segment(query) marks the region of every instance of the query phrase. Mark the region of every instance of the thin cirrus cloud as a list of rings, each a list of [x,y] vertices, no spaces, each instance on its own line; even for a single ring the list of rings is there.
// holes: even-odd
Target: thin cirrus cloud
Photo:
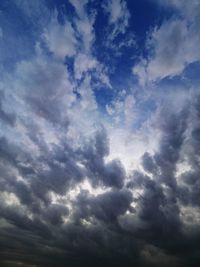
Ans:
[[[199,180],[200,170],[199,162],[200,134],[200,98],[198,78],[200,60],[198,47],[199,39],[199,1],[163,1],[145,0],[141,2],[125,0],[100,2],[93,0],[79,1],[75,0],[63,1],[4,1],[0,2],[0,143],[0,266],[34,266],[38,267],[87,266],[134,266],[143,267],[172,266],[176,267],[199,266],[200,214]],[[149,5],[148,32],[143,32],[142,21],[146,11],[142,8]]]

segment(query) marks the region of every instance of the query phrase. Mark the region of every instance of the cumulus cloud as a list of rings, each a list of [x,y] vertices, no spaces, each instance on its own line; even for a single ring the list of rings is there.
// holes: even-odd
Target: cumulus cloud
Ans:
[[[76,50],[77,41],[75,36],[75,32],[70,22],[65,22],[67,23],[63,25],[59,24],[55,14],[50,24],[49,25],[49,29],[46,29],[44,33],[44,38],[51,52],[52,52],[56,55],[55,56],[62,60],[67,56],[72,56],[75,54]]]
[[[168,20],[164,21],[160,26],[156,26],[150,34],[149,39],[147,42],[147,47],[151,52],[149,57],[143,58],[137,65],[133,67],[133,73],[137,75],[142,86],[146,85],[148,81],[149,82],[153,82],[161,80],[168,77],[168,78],[176,76],[181,75],[187,66],[192,63],[200,60],[200,56],[197,48],[199,40],[199,28],[198,15],[197,11],[194,11],[192,15],[190,13],[187,8],[189,6],[184,7],[180,1],[175,1],[175,5],[179,7],[181,11],[184,10],[182,19],[178,19],[173,17]],[[199,10],[199,6],[197,4],[196,10]],[[190,6],[195,7],[195,3]]]

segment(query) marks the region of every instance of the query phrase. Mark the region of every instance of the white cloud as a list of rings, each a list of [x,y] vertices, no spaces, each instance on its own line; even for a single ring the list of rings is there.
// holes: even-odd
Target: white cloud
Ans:
[[[63,60],[66,56],[71,56],[75,55],[76,51],[77,40],[76,39],[74,30],[72,27],[71,23],[68,22],[63,25],[59,24],[56,17],[56,13],[51,21],[50,25],[48,27],[45,31],[44,34],[44,38],[51,52],[53,52],[56,57]]]
[[[189,59],[187,59],[188,55],[186,52],[188,44],[187,41],[188,31],[185,21],[173,20],[164,22],[160,28],[155,30],[154,31],[151,37],[151,44],[153,47],[155,52],[155,56],[149,61],[147,69],[148,75],[151,80],[155,81],[155,80],[164,78],[168,76],[174,76],[180,74],[183,70]]]
[[[75,77],[77,79],[81,79],[84,73],[89,72],[87,71],[93,70],[97,68],[98,64],[97,60],[90,56],[85,54],[81,54],[81,53],[76,56],[74,65]]]
[[[81,108],[84,110],[95,110],[97,107],[97,105],[93,91],[91,87],[91,80],[90,76],[86,76],[82,84],[78,89],[79,94],[80,92],[81,98],[81,102],[80,100],[81,106]]]
[[[135,115],[134,112],[136,101],[133,95],[128,95],[125,100],[124,106],[125,122],[128,127],[130,126],[130,128],[134,120]]]
[[[109,88],[111,88],[111,84],[110,83],[109,78],[105,72],[103,64],[100,63],[96,58],[89,54],[87,54],[79,53],[75,58],[74,66],[74,70],[75,78],[76,79],[80,80],[84,75],[89,74],[90,71],[92,71],[95,76],[95,73],[98,79],[98,80]]]
[[[87,52],[89,52],[93,43],[95,39],[95,36],[93,26],[94,22],[94,18],[91,19],[91,21],[88,17],[84,17],[84,19],[78,20],[76,22],[77,29],[81,36],[83,41],[84,49]]]
[[[108,24],[106,30],[104,41],[104,45],[110,49],[114,52],[116,57],[122,55],[122,50],[126,48],[135,47],[136,45],[136,41],[135,36],[133,32],[128,32],[129,25],[129,21],[131,17],[130,13],[128,9],[127,4],[125,0],[107,0],[103,2],[102,6],[105,13],[108,17]],[[118,39],[119,35],[123,35],[123,38],[119,38]]]
[[[81,0],[83,1],[75,0],[69,0],[69,1],[74,7],[78,16],[81,18],[85,17],[86,13],[85,15],[85,6],[88,2],[88,0]]]
[[[114,40],[116,36],[120,33],[124,34],[129,24],[130,14],[128,10],[126,2],[123,0],[108,0],[107,2],[103,4],[103,7],[106,13],[108,14],[109,24],[112,28],[112,31],[109,31],[109,38],[110,40]]]
[[[200,208],[198,207],[188,206],[184,206],[180,205],[180,217],[184,227],[184,232],[185,230],[186,234],[191,234],[191,232],[196,233],[196,230],[198,230],[200,226]]]
[[[129,173],[135,169],[139,170],[141,165],[140,161],[142,156],[145,152],[154,153],[158,148],[160,137],[160,132],[156,129],[151,129],[151,125],[146,125],[138,131],[137,130],[129,129],[126,127],[108,127],[109,138],[110,140],[110,148],[109,161],[115,158],[119,158],[128,173]]]
[[[15,205],[13,206],[18,207],[20,206],[20,202],[18,198],[14,193],[2,192],[1,191],[0,197],[1,203],[2,203],[7,206],[10,206]]]
[[[133,67],[133,73],[138,75],[139,81],[143,87],[147,82],[152,82],[160,80],[167,77],[173,77],[182,73],[187,65],[200,60],[200,53],[198,47],[200,40],[200,33],[199,28],[196,27],[196,20],[194,20],[192,24],[189,25],[187,19],[175,19],[171,19],[163,22],[163,24],[159,28],[155,27],[154,31],[151,33],[150,37],[147,41],[147,47],[149,51],[149,55],[147,59],[142,59],[137,65]]]
[[[74,6],[77,16],[78,14],[78,19],[74,19],[75,25],[76,23],[76,28],[78,32],[82,39],[83,43],[83,47],[80,47],[80,49],[84,50],[87,52],[89,52],[93,43],[95,39],[94,27],[93,27],[95,20],[95,12],[89,15],[88,14],[86,10],[86,5],[88,2],[88,0],[81,1],[75,0],[70,0],[70,3]]]
[[[124,3],[126,2],[121,2],[120,0],[114,1],[113,0],[109,2],[108,10],[110,11],[110,15],[109,20],[110,18],[110,23],[115,23],[123,17],[124,17],[125,13],[124,15],[125,4]]]
[[[121,117],[125,119],[115,123],[111,124],[107,124],[106,127],[110,141],[110,153],[108,159],[111,160],[118,157],[125,167],[126,171],[129,173],[134,170],[139,170],[141,167],[141,158],[144,153],[148,152],[151,154],[155,153],[158,149],[161,136],[161,132],[158,126],[158,115],[159,114],[155,113],[149,118],[144,122],[140,128],[132,127],[138,114],[138,111],[135,106],[135,98],[131,94],[126,96],[124,100],[114,102],[115,106],[110,110],[113,119]]]
[[[129,128],[134,122],[135,113],[134,115],[135,108],[135,104],[136,102],[134,97],[132,94],[124,95],[122,94],[114,100],[108,105],[106,107],[107,112],[112,118],[116,124],[123,122],[125,125],[125,126]]]
[[[107,13],[108,13],[109,17],[109,23],[118,26],[120,26],[120,30],[124,33],[125,29],[128,27],[128,23],[130,16],[130,14],[127,8],[127,5],[125,1],[123,0],[109,0],[107,5],[104,5],[104,8]]]
[[[194,19],[194,18],[199,11],[199,6],[200,4],[198,0],[190,0],[192,1],[184,0],[150,0],[156,2],[157,4],[162,5],[166,7],[168,6],[173,7],[178,10],[185,15],[189,17],[191,18],[189,19]]]
[[[147,68],[148,64],[147,60],[142,58],[139,63],[138,63],[134,66],[132,70],[133,72],[133,74],[137,75],[138,78],[139,84],[143,87],[147,84],[148,80]]]

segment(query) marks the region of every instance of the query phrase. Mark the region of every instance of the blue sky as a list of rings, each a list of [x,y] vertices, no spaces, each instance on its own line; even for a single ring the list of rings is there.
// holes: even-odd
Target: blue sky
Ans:
[[[171,267],[200,266],[200,200],[199,196],[200,182],[199,178],[200,172],[200,93],[199,89],[200,53],[199,49],[200,37],[200,2],[196,0],[69,0],[1,0],[0,5],[0,266],[13,267],[19,266],[54,267],[70,266],[121,267],[139,266],[137,267]]]

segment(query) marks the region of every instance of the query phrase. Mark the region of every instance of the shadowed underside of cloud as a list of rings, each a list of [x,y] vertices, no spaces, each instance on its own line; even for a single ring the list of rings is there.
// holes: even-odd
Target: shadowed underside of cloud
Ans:
[[[149,1],[153,7],[174,11],[168,20],[164,16],[160,25],[150,23],[149,30],[145,37],[144,50],[139,51],[135,43],[139,38],[134,31],[131,20],[134,15],[130,1],[121,0],[117,1],[106,0],[100,4],[96,1],[39,1],[16,1],[3,1],[0,5],[0,46],[4,52],[0,56],[1,79],[0,86],[0,266],[71,267],[88,266],[105,267],[128,266],[149,267],[170,266],[174,267],[199,266],[200,258],[200,94],[197,84],[190,80],[184,70],[191,67],[195,78],[197,70],[190,65],[200,60],[197,46],[199,39],[199,4],[192,0],[190,6],[179,1]],[[111,50],[120,67],[125,67],[122,54],[130,60],[129,83],[119,84],[117,78],[118,66],[107,65]],[[124,47],[131,49],[132,59],[123,51]],[[129,44],[122,43],[128,38]],[[98,37],[103,32],[103,38]]]

